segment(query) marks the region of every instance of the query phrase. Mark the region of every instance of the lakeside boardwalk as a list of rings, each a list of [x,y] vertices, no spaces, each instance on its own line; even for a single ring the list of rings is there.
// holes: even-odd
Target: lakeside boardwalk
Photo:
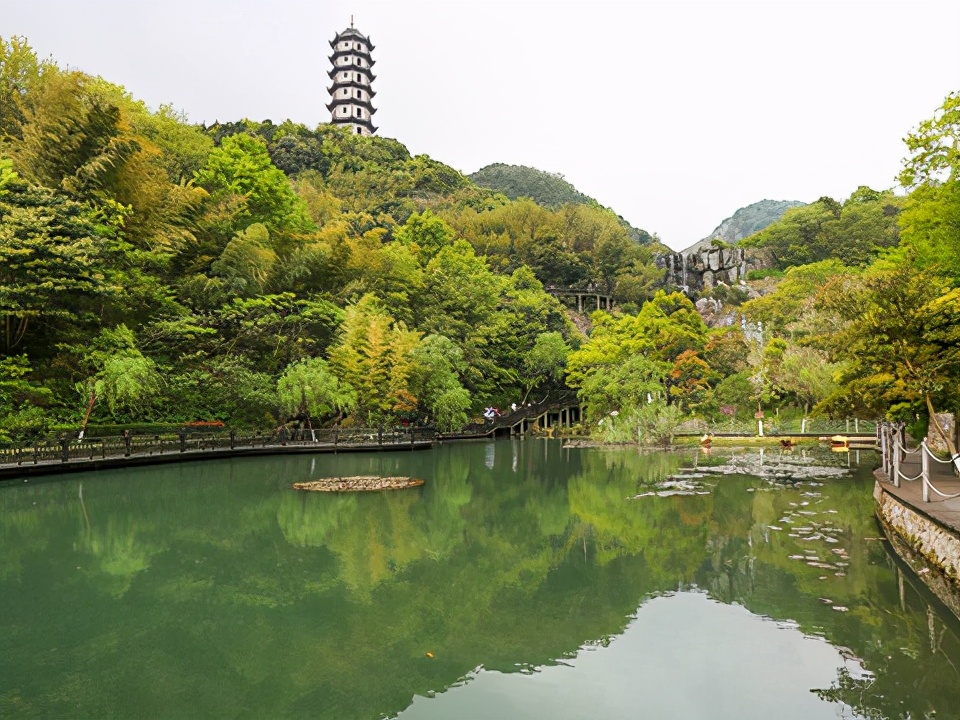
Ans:
[[[960,497],[947,499],[934,492],[930,491],[930,502],[923,502],[922,479],[910,481],[901,478],[899,487],[895,487],[882,469],[877,469],[876,476],[883,490],[914,509],[960,534]],[[937,490],[947,495],[955,495],[960,493],[960,479],[955,476],[950,465],[932,462],[930,466],[930,481]],[[918,477],[921,473],[920,454],[909,454],[900,465],[901,475],[910,478]]]
[[[70,457],[67,461],[47,456],[35,461],[26,456],[21,463],[0,463],[0,481],[25,481],[34,477],[181,462],[273,455],[405,451],[428,449],[434,445],[433,440],[385,439],[379,443],[374,436],[366,442],[318,442],[296,441],[282,444],[278,442],[266,442],[258,446],[212,447],[182,450],[166,447],[157,450],[145,449],[132,452],[128,455],[118,454],[99,457],[92,453],[90,457]]]

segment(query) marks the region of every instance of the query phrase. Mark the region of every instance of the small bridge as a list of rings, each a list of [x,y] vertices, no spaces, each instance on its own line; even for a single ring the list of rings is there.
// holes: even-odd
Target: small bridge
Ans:
[[[577,303],[577,311],[582,312],[589,306],[595,305],[596,310],[606,309],[607,310],[612,309],[613,305],[613,297],[596,289],[586,288],[560,287],[551,285],[545,287],[546,292],[558,298],[575,298]]]

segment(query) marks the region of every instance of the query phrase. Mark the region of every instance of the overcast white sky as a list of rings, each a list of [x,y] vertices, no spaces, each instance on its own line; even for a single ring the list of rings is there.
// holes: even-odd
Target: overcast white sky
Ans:
[[[24,35],[39,54],[119,84],[152,107],[171,102],[193,121],[291,119],[312,127],[327,121],[329,40],[351,22],[374,42],[379,135],[400,139],[414,154],[425,153],[468,174],[493,162],[527,165],[562,174],[577,187],[678,250],[700,239],[740,207],[764,199],[812,201],[825,194],[842,201],[861,184],[881,189],[894,187],[907,132],[932,115],[948,93],[960,89],[960,3],[955,0],[700,2],[503,1],[387,2],[312,0],[0,0],[0,36]]]

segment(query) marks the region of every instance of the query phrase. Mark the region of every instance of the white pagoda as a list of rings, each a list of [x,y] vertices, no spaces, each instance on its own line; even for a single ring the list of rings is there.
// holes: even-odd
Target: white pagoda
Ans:
[[[331,100],[327,107],[331,114],[331,123],[348,126],[355,134],[372,135],[378,130],[371,121],[376,110],[371,103],[375,93],[371,86],[375,76],[371,71],[375,61],[370,57],[374,47],[370,40],[354,28],[351,18],[351,27],[337,34],[330,44],[334,52],[330,57],[332,68],[328,73],[333,83],[329,90]]]

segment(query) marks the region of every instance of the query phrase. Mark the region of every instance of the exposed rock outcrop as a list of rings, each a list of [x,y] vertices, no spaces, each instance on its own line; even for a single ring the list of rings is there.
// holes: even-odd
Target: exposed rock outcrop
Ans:
[[[719,282],[735,286],[745,279],[747,268],[747,262],[744,250],[738,247],[715,246],[704,248],[693,254],[673,253],[658,256],[656,260],[657,266],[665,271],[664,281],[668,288],[675,286],[690,295],[712,288]]]

